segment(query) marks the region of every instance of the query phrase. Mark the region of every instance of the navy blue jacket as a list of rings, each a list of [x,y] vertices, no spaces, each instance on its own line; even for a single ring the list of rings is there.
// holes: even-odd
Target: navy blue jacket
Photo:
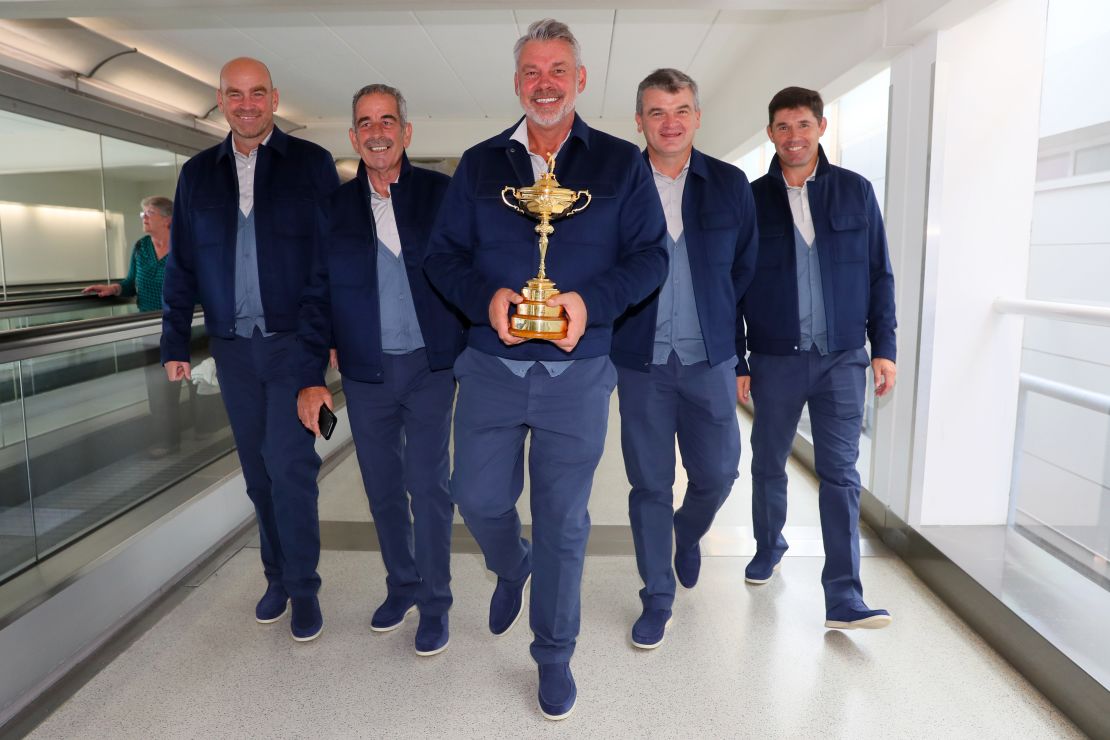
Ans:
[[[743,172],[732,165],[705,155],[695,149],[691,154],[682,203],[682,219],[699,322],[709,363],[714,366],[736,355],[744,363],[745,345],[744,324],[739,319],[739,302],[752,279],[758,246],[755,209],[750,186]],[[616,365],[647,372],[652,361],[657,320],[659,290],[616,321],[611,358]]]
[[[377,263],[377,237],[370,199],[371,195],[365,167],[360,161],[356,176],[321,202],[318,234],[311,278],[301,300],[299,339],[303,348],[301,387],[323,385],[329,347],[337,348],[341,373],[361,382],[383,382]],[[447,175],[412,166],[405,155],[398,181],[391,186],[391,200],[400,238],[403,259],[430,368],[436,370],[452,367],[466,340],[462,319],[426,280],[422,267],[430,230],[451,179]]]
[[[503,344],[489,324],[488,311],[493,294],[503,286],[518,292],[538,271],[539,256],[535,222],[510,209],[500,200],[502,187],[532,185],[535,181],[526,147],[509,138],[518,124],[465,152],[454,175],[430,241],[425,269],[433,284],[472,321],[467,345],[491,355],[524,360],[564,360],[609,355],[613,321],[630,306],[644,299],[666,279],[665,217],[650,171],[635,145],[588,127],[576,114],[571,133],[556,160],[556,176],[563,188],[590,190],[593,202],[580,214],[554,222],[546,263],[548,276],[561,291],[580,293],[588,313],[586,332],[572,352],[566,353],[547,340],[530,341],[509,347]]]
[[[829,352],[861,348],[869,338],[872,357],[896,360],[894,281],[881,214],[872,186],[864,177],[829,163],[821,148],[815,178],[807,188],[820,262],[827,326]],[[754,353],[785,355],[798,353],[800,331],[794,225],[782,172],[776,154],[767,174],[751,183],[758,217],[759,243],[756,274],[741,304],[747,327],[747,347]]]
[[[167,263],[163,289],[162,361],[189,361],[189,344],[194,303],[202,304],[208,335],[226,338],[234,337],[235,315],[235,260],[239,196],[231,134],[222,143],[201,152],[185,163],[178,178],[171,231],[171,249]],[[297,329],[300,296],[309,275],[318,200],[339,186],[333,157],[318,145],[286,135],[275,127],[268,143],[259,146],[254,187],[254,209],[260,289],[267,331],[285,332]]]

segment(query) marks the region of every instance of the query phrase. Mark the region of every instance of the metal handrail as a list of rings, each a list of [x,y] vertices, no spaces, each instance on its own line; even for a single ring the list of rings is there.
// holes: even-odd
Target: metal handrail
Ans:
[[[1000,313],[1012,314],[1103,326],[1110,326],[1110,306],[1021,299],[1000,298],[994,300],[994,310]]]
[[[155,335],[161,332],[162,319],[160,314],[141,313],[131,315],[82,320],[14,330],[0,334],[0,364],[91,346],[143,336]],[[194,313],[192,325],[197,326],[203,323],[203,312],[198,308]]]
[[[1098,393],[1027,373],[1020,373],[1020,386],[1022,390],[1033,392],[1088,409],[1094,411],[1110,415],[1110,395]]]

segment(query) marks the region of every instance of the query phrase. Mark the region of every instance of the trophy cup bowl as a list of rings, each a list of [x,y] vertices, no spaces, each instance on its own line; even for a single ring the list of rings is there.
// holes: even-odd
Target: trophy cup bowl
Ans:
[[[515,314],[511,317],[509,333],[520,338],[556,340],[565,338],[567,333],[567,320],[562,306],[547,306],[546,301],[559,293],[554,282],[547,278],[545,264],[549,238],[554,231],[551,221],[571,216],[585,209],[593,199],[587,190],[576,191],[561,187],[554,175],[555,157],[548,155],[548,170],[531,186],[520,188],[506,186],[501,192],[502,200],[508,207],[538,222],[535,229],[539,237],[540,260],[538,274],[520,290],[525,300],[516,306]],[[571,208],[583,198],[583,204]]]

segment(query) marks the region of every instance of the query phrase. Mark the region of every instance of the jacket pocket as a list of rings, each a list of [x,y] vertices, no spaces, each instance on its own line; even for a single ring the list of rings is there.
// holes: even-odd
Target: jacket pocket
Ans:
[[[868,251],[867,239],[868,235],[867,231],[868,223],[866,215],[862,214],[840,214],[830,216],[830,225],[833,235],[833,257],[835,262],[860,262],[866,259]]]

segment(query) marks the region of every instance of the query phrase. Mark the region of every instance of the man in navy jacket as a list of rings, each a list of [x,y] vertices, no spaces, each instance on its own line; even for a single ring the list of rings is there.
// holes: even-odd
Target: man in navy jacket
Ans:
[[[658,287],[666,277],[665,222],[647,166],[634,146],[588,127],[574,112],[574,102],[587,81],[577,42],[566,25],[549,19],[534,22],[516,45],[515,88],[526,115],[518,124],[465,152],[450,185],[431,240],[425,269],[435,286],[472,321],[467,347],[454,365],[460,391],[455,414],[455,466],[451,483],[452,497],[499,579],[490,604],[489,626],[494,635],[507,633],[520,615],[528,578],[534,577],[530,600],[531,654],[539,666],[539,706],[545,717],[560,720],[573,710],[577,692],[569,664],[579,627],[581,577],[589,528],[587,507],[593,475],[603,451],[610,396],[617,377],[609,356],[613,320]],[[549,153],[557,156],[555,172],[563,187],[591,191],[592,203],[580,214],[556,223],[546,264],[549,277],[564,291],[547,302],[565,308],[569,323],[566,339],[525,341],[508,333],[510,309],[523,300],[517,290],[538,271],[536,224],[501,203],[502,187],[531,185],[545,169]],[[523,539],[515,506],[523,485],[524,441],[531,431],[529,462],[533,544]]]
[[[318,599],[319,534],[316,479],[320,463],[312,437],[297,420],[295,397],[300,385],[296,334],[299,300],[309,273],[317,200],[339,185],[332,157],[319,146],[286,135],[273,125],[279,97],[266,66],[254,59],[230,60],[221,71],[217,102],[232,130],[223,143],[197,154],[182,167],[175,196],[170,255],[165,273],[162,360],[171,382],[191,377],[189,345],[194,304],[200,302],[249,495],[256,509],[267,590],[255,609],[259,623],[277,622],[292,602],[291,630],[295,640],[308,641],[319,635],[323,625]]]
[[[414,641],[417,655],[428,656],[444,651],[449,639],[447,611],[452,603],[449,566],[453,508],[448,495],[450,415],[455,389],[452,367],[466,337],[460,317],[432,288],[421,270],[428,236],[449,181],[447,175],[411,166],[404,151],[413,136],[403,95],[395,88],[379,83],[361,88],[353,97],[350,141],[361,159],[356,176],[323,202],[312,277],[302,299],[300,336],[305,353],[297,408],[303,424],[317,434],[320,404],[333,405],[323,380],[329,348],[336,349],[357,453],[386,571],[387,596],[371,618],[371,630],[385,632],[399,628],[408,612],[418,606],[420,617]]]
[[[694,135],[701,122],[697,83],[678,69],[658,69],[641,82],[637,91],[636,122],[647,143],[646,153],[667,221],[670,272],[662,288],[617,321],[611,357],[618,368],[622,450],[630,484],[629,511],[639,572],[645,586],[640,592],[643,610],[632,629],[632,645],[646,650],[660,646],[671,618],[676,575],[687,589],[696,585],[700,569],[699,539],[707,532],[738,475],[740,443],[736,409],[738,356],[744,353],[743,323],[738,320],[738,304],[752,278],[758,245],[754,207],[749,183],[740,169],[694,150]],[[682,506],[675,512],[673,504],[676,435],[689,481]],[[671,565],[672,535],[675,545],[673,571]]]
[[[770,102],[768,134],[777,151],[767,174],[751,184],[758,214],[760,241],[756,275],[742,303],[749,350],[750,378],[741,380],[740,395],[755,398],[755,415],[752,435],[753,519],[757,550],[744,575],[750,584],[769,582],[788,545],[781,533],[786,519],[787,480],[785,466],[804,404],[809,406],[819,490],[819,508],[826,560],[822,576],[826,608],[826,628],[884,628],[892,619],[887,611],[866,606],[859,577],[859,514],[860,478],[856,470],[868,361],[865,340],[869,340],[876,396],[888,394],[895,384],[895,315],[894,282],[881,215],[871,184],[858,174],[830,165],[818,143],[826,125],[821,97],[816,91],[793,87],[778,92]]]

